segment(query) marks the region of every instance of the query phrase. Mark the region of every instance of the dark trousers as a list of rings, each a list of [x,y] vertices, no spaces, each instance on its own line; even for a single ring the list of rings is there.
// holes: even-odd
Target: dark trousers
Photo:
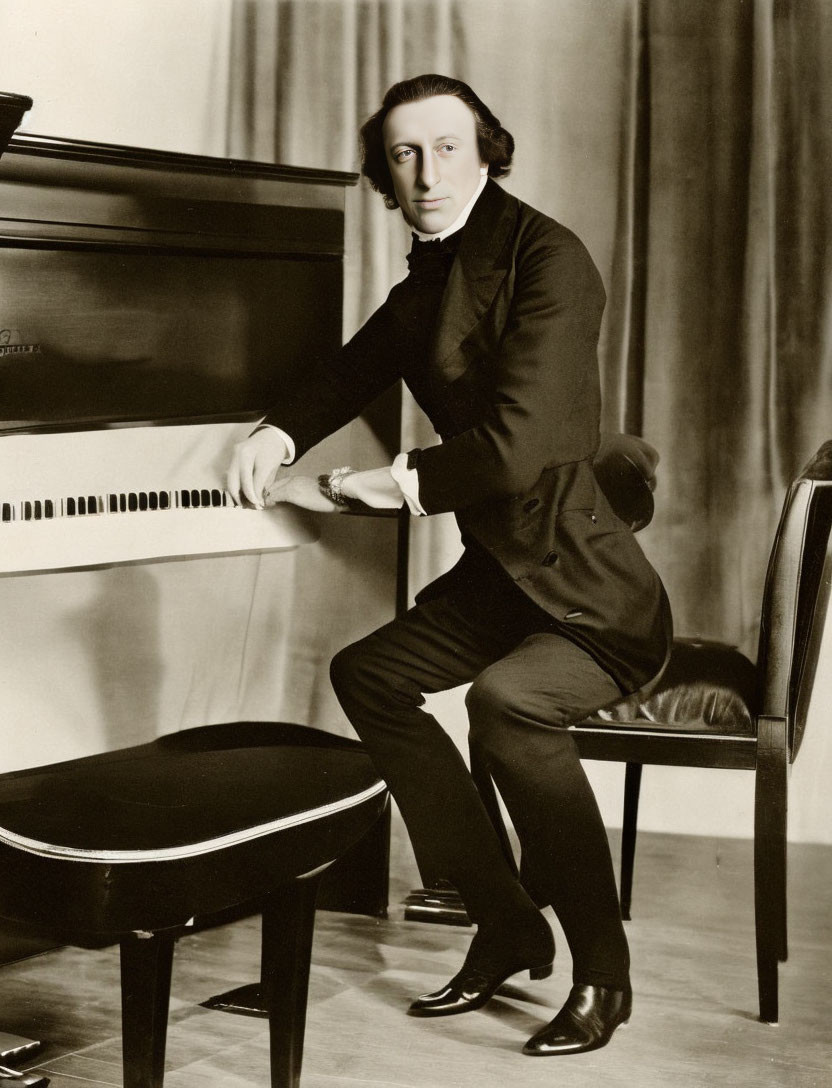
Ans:
[[[406,823],[423,881],[447,880],[457,888],[473,922],[509,925],[536,903],[553,907],[570,946],[574,981],[622,989],[628,980],[629,959],[606,832],[567,725],[622,696],[617,684],[590,655],[564,636],[557,623],[524,595],[492,561],[473,563],[451,592],[421,605],[338,654],[332,662],[332,681],[341,705],[390,788]],[[523,888],[509,865],[462,756],[437,721],[423,710],[424,694],[445,690],[472,681],[467,697],[471,741],[479,747],[511,817],[522,847]]]

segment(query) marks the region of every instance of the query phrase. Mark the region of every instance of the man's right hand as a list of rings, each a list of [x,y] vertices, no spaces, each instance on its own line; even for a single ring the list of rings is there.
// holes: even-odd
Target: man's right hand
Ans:
[[[288,455],[286,443],[274,427],[263,427],[235,446],[226,478],[226,488],[237,503],[242,503],[244,499],[257,509],[263,509],[265,493],[273,483],[278,471]]]

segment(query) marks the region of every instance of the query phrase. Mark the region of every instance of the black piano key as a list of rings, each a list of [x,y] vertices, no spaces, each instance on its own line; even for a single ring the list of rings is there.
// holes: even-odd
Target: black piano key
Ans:
[[[5,501],[2,505],[2,512],[1,516],[3,522],[9,522],[13,520],[12,513],[13,513],[11,504]]]
[[[20,500],[19,505],[9,502],[0,503],[0,520],[7,522],[15,521],[18,516],[25,521],[51,519],[62,516],[69,517],[124,512],[167,510],[174,508],[195,509],[226,507],[235,505],[229,494],[221,488],[187,488],[182,490],[110,493],[104,496],[87,495],[65,497],[59,500]]]

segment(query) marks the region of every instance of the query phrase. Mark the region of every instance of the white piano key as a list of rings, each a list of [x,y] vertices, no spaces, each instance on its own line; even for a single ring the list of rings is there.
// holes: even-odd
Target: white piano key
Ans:
[[[74,518],[69,525],[66,519],[9,523],[0,529],[0,573],[21,573],[113,565],[123,563],[216,555],[241,554],[254,551],[283,551],[314,541],[318,535],[314,525],[302,512],[287,506],[260,511],[233,507],[190,510],[151,511],[122,516]]]
[[[318,539],[315,517],[286,504],[262,512],[234,505],[224,489],[224,475],[234,444],[253,429],[250,423],[125,428],[48,434],[3,435],[0,439],[0,573],[14,574],[101,566],[166,559],[289,549]],[[166,496],[168,508],[150,509],[150,494]],[[45,496],[52,496],[54,517],[45,517]],[[118,511],[110,510],[110,496],[118,497]],[[35,502],[40,503],[41,517],[35,518]],[[217,495],[223,497],[225,505],[213,505]]]

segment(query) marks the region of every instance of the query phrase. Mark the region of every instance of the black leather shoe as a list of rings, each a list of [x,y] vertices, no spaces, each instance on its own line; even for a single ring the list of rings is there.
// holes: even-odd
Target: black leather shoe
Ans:
[[[472,942],[462,968],[458,974],[439,990],[419,997],[409,1006],[408,1015],[424,1017],[447,1016],[475,1010],[483,1007],[505,981],[514,974],[528,970],[531,980],[543,979],[551,975],[554,956],[554,940],[547,922],[541,916],[531,932],[524,934],[480,927]]]
[[[523,1049],[523,1053],[530,1056],[562,1055],[582,1053],[603,1047],[609,1042],[616,1028],[628,1022],[632,1008],[632,992],[629,987],[623,991],[576,983],[572,988],[566,1002],[553,1020],[528,1040]]]

